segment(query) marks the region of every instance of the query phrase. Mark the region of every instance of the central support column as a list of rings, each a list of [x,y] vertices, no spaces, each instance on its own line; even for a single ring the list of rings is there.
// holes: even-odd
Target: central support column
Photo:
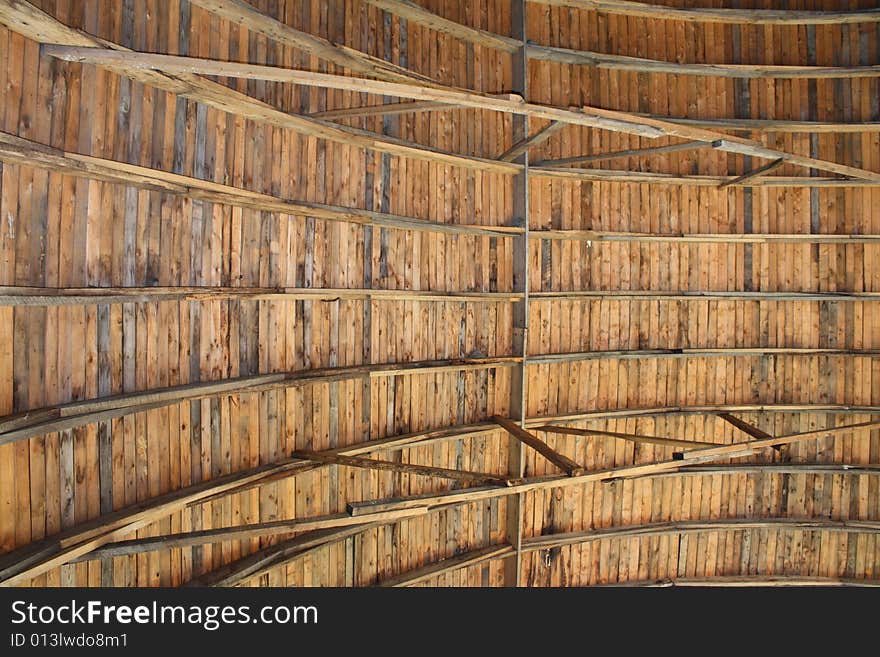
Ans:
[[[524,232],[513,238],[513,291],[523,293],[522,299],[513,305],[513,354],[522,357],[522,361],[511,373],[511,397],[509,407],[509,417],[523,427],[526,414],[527,386],[527,344],[529,308],[529,278],[528,273],[529,229],[529,184],[528,149],[513,161],[523,165],[523,171],[513,178],[513,218],[515,223],[524,228]],[[518,493],[507,498],[506,530],[506,540],[513,548],[513,554],[505,561],[504,586],[519,586],[521,579],[521,560],[523,493]],[[525,0],[511,0],[511,36],[521,41],[522,45],[512,56],[512,90],[528,101],[528,70],[526,48]],[[508,436],[508,472],[511,477],[519,478],[523,476],[523,444],[513,436]],[[529,134],[528,117],[515,114],[512,118],[513,126],[512,143],[517,143],[527,138]]]

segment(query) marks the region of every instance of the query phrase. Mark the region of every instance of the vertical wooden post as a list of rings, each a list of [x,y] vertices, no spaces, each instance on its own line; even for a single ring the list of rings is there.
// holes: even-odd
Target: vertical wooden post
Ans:
[[[524,427],[526,408],[527,339],[529,310],[528,250],[529,238],[529,185],[528,150],[513,161],[523,165],[523,170],[512,179],[514,223],[525,229],[513,239],[513,279],[514,291],[523,293],[522,299],[513,305],[513,353],[523,359],[511,373],[511,393],[509,417]],[[513,554],[505,561],[504,586],[520,586],[521,576],[522,511],[523,501],[522,492],[507,497],[506,540],[513,548]],[[528,101],[528,68],[526,46],[525,0],[511,0],[511,36],[521,41],[522,45],[512,56],[512,90]],[[513,478],[521,478],[523,474],[523,445],[518,439],[508,434],[508,474]],[[529,136],[528,116],[514,115],[512,119],[513,127],[512,143],[517,143]]]

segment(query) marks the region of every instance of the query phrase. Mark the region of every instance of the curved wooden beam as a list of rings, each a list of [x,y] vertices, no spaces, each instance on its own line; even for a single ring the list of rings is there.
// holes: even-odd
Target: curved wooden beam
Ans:
[[[286,459],[273,464],[265,465],[201,482],[113,512],[0,556],[0,586],[7,586],[26,581],[46,571],[79,558],[108,543],[123,540],[139,529],[159,519],[193,504],[203,503],[219,496],[236,493],[267,483],[322,467],[322,463],[313,463],[296,459]],[[495,423],[478,423],[447,428],[426,430],[329,450],[328,454],[358,455],[390,449],[399,449],[409,444],[440,441],[469,436],[485,435],[499,430]]]
[[[625,170],[535,167],[530,169],[533,176],[538,178],[588,182],[596,182],[708,187],[716,188],[722,183],[734,180],[738,176],[696,175],[681,175]],[[880,187],[880,182],[873,180],[821,177],[793,176],[763,176],[745,181],[742,185],[732,186],[731,190],[747,187],[772,187],[817,188],[850,187]]]
[[[791,576],[775,574],[764,574],[760,575],[733,575],[696,578],[678,578],[640,581],[630,581],[590,585],[590,588],[635,587],[656,587],[660,588],[675,587],[828,587],[880,587],[880,579],[868,579],[833,577],[817,577]]]
[[[820,244],[875,243],[880,242],[880,234],[843,234],[821,233],[800,234],[792,233],[783,234],[759,233],[644,233],[582,229],[530,229],[529,236],[535,239],[610,242],[717,243],[770,244],[783,243],[816,243]]]
[[[775,518],[698,520],[612,527],[522,538],[521,550],[525,553],[545,550],[597,540],[614,539],[641,538],[722,531],[768,530],[838,532],[874,534],[880,533],[880,521],[805,519],[779,517]],[[509,556],[513,551],[512,545],[500,544],[476,549],[423,565],[412,570],[401,573],[380,582],[379,586],[405,587],[413,585],[443,574],[488,561]],[[875,583],[880,587],[880,579]]]
[[[304,201],[296,201],[192,177],[96,157],[67,152],[0,131],[0,161],[46,169],[68,175],[135,187],[139,189],[166,193],[195,200],[282,214],[314,217],[318,219],[407,230],[456,234],[489,235],[499,237],[521,234],[524,230],[518,227],[500,226],[455,225],[392,214]]]
[[[880,292],[784,292],[720,291],[673,291],[649,290],[576,290],[574,291],[545,291],[531,292],[530,297],[536,301],[547,299],[566,300],[660,300],[664,301],[713,300],[793,301],[831,301],[862,302],[880,299]]]
[[[666,20],[677,20],[690,22],[740,24],[779,25],[837,25],[880,21],[880,9],[869,9],[838,11],[815,11],[772,9],[741,9],[673,7],[627,0],[528,0],[533,3],[587,10],[603,13]]]
[[[561,64],[590,66],[599,69],[631,72],[744,79],[836,79],[871,78],[880,76],[880,65],[857,66],[849,67],[780,65],[681,63],[571,49],[530,44],[528,48],[529,59]]]
[[[206,382],[198,382],[183,385],[72,402],[31,410],[0,418],[0,445],[6,444],[32,437],[182,402],[211,396],[263,391],[278,388],[345,380],[375,378],[413,374],[429,374],[513,366],[521,360],[515,357],[459,359],[381,364],[293,371]]]

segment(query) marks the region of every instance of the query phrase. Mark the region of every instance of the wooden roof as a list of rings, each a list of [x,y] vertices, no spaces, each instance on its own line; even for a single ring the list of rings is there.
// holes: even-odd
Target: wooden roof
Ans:
[[[880,572],[880,13],[869,1],[804,0],[786,11],[768,2],[643,3],[624,0],[168,0],[0,0],[0,585],[284,585],[580,586],[585,585],[878,585]]]

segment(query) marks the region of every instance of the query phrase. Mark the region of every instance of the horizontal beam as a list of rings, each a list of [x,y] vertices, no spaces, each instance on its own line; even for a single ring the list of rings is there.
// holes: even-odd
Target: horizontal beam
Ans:
[[[690,22],[740,24],[781,25],[837,25],[880,21],[880,9],[867,9],[840,11],[815,11],[772,9],[743,9],[675,7],[639,2],[631,0],[528,0],[533,3],[587,10],[603,13],[666,20],[677,20]]]
[[[880,350],[855,350],[831,348],[800,348],[769,347],[765,348],[697,348],[596,351],[549,354],[529,356],[529,364],[551,364],[608,359],[628,360],[626,359],[674,358],[733,357],[779,356],[824,356],[869,357],[880,356]]]
[[[493,416],[491,420],[507,431],[510,435],[539,453],[545,458],[570,476],[581,474],[585,471],[583,467],[566,456],[559,453],[536,436],[520,427],[515,421],[499,416]]]
[[[359,380],[418,374],[432,374],[515,366],[520,360],[517,356],[479,359],[460,359],[379,364],[291,371],[206,382],[200,382],[72,402],[30,410],[0,418],[0,445],[6,444],[99,421],[103,421],[151,409],[213,396],[261,392],[273,389],[346,380]]]
[[[804,121],[777,119],[705,118],[672,117],[647,114],[640,114],[648,118],[656,119],[687,126],[720,130],[740,130],[760,132],[801,133],[841,133],[863,133],[880,132],[880,121],[856,122]]]
[[[697,76],[743,79],[834,79],[871,78],[880,76],[880,65],[853,66],[849,67],[710,63],[682,63],[564,48],[529,44],[528,57],[533,60],[572,65],[583,65],[599,69],[645,73]]]
[[[42,168],[77,177],[130,186],[140,189],[170,194],[195,200],[261,211],[298,216],[307,216],[325,220],[416,231],[504,237],[523,233],[520,227],[461,225],[449,224],[367,210],[302,201],[294,201],[237,187],[107,159],[67,152],[0,131],[0,161],[26,166]]]
[[[738,243],[761,244],[789,243],[824,244],[848,244],[880,242],[880,234],[782,233],[665,233],[641,233],[616,231],[569,229],[545,229],[539,230],[529,229],[530,237],[536,239],[611,242],[716,243]]]
[[[344,300],[386,301],[451,302],[514,302],[523,296],[515,293],[470,292],[437,292],[433,291],[330,288],[296,288],[280,287],[276,288],[218,287],[166,287],[160,286],[148,287],[45,288],[22,286],[0,286],[0,306],[49,306],[155,302],[164,301],[191,301],[229,299],[268,300],[310,300],[328,302]]]
[[[733,180],[737,176],[699,175],[686,175],[606,169],[590,169],[536,166],[529,171],[535,178],[566,180],[578,182],[595,182],[662,185],[675,186],[719,187],[722,183]],[[880,187],[880,181],[864,179],[797,176],[760,176],[746,181],[734,187],[764,187],[809,188],[864,187]]]
[[[440,102],[455,106],[517,114],[588,127],[595,127],[652,137],[662,134],[655,128],[602,117],[591,116],[578,111],[526,102],[519,95],[496,96],[448,87],[396,83],[270,66],[149,53],[66,46],[43,45],[43,53],[65,61],[88,63],[116,69],[155,71],[170,74],[200,74],[290,83],[356,92]],[[517,171],[520,165],[493,160],[501,165],[500,172],[509,173]]]
[[[689,415],[715,415],[721,413],[804,413],[850,415],[880,415],[880,405],[824,404],[774,404],[750,403],[752,404],[707,404],[699,405],[609,409],[574,412],[529,418],[527,426],[564,422],[607,420],[629,418]]]
[[[580,290],[578,291],[542,291],[530,292],[530,298],[536,302],[544,300],[648,300],[679,301],[698,300],[783,301],[818,302],[827,301],[860,302],[872,301],[880,299],[880,292],[760,292],[738,291],[694,291],[624,290],[618,291]]]

